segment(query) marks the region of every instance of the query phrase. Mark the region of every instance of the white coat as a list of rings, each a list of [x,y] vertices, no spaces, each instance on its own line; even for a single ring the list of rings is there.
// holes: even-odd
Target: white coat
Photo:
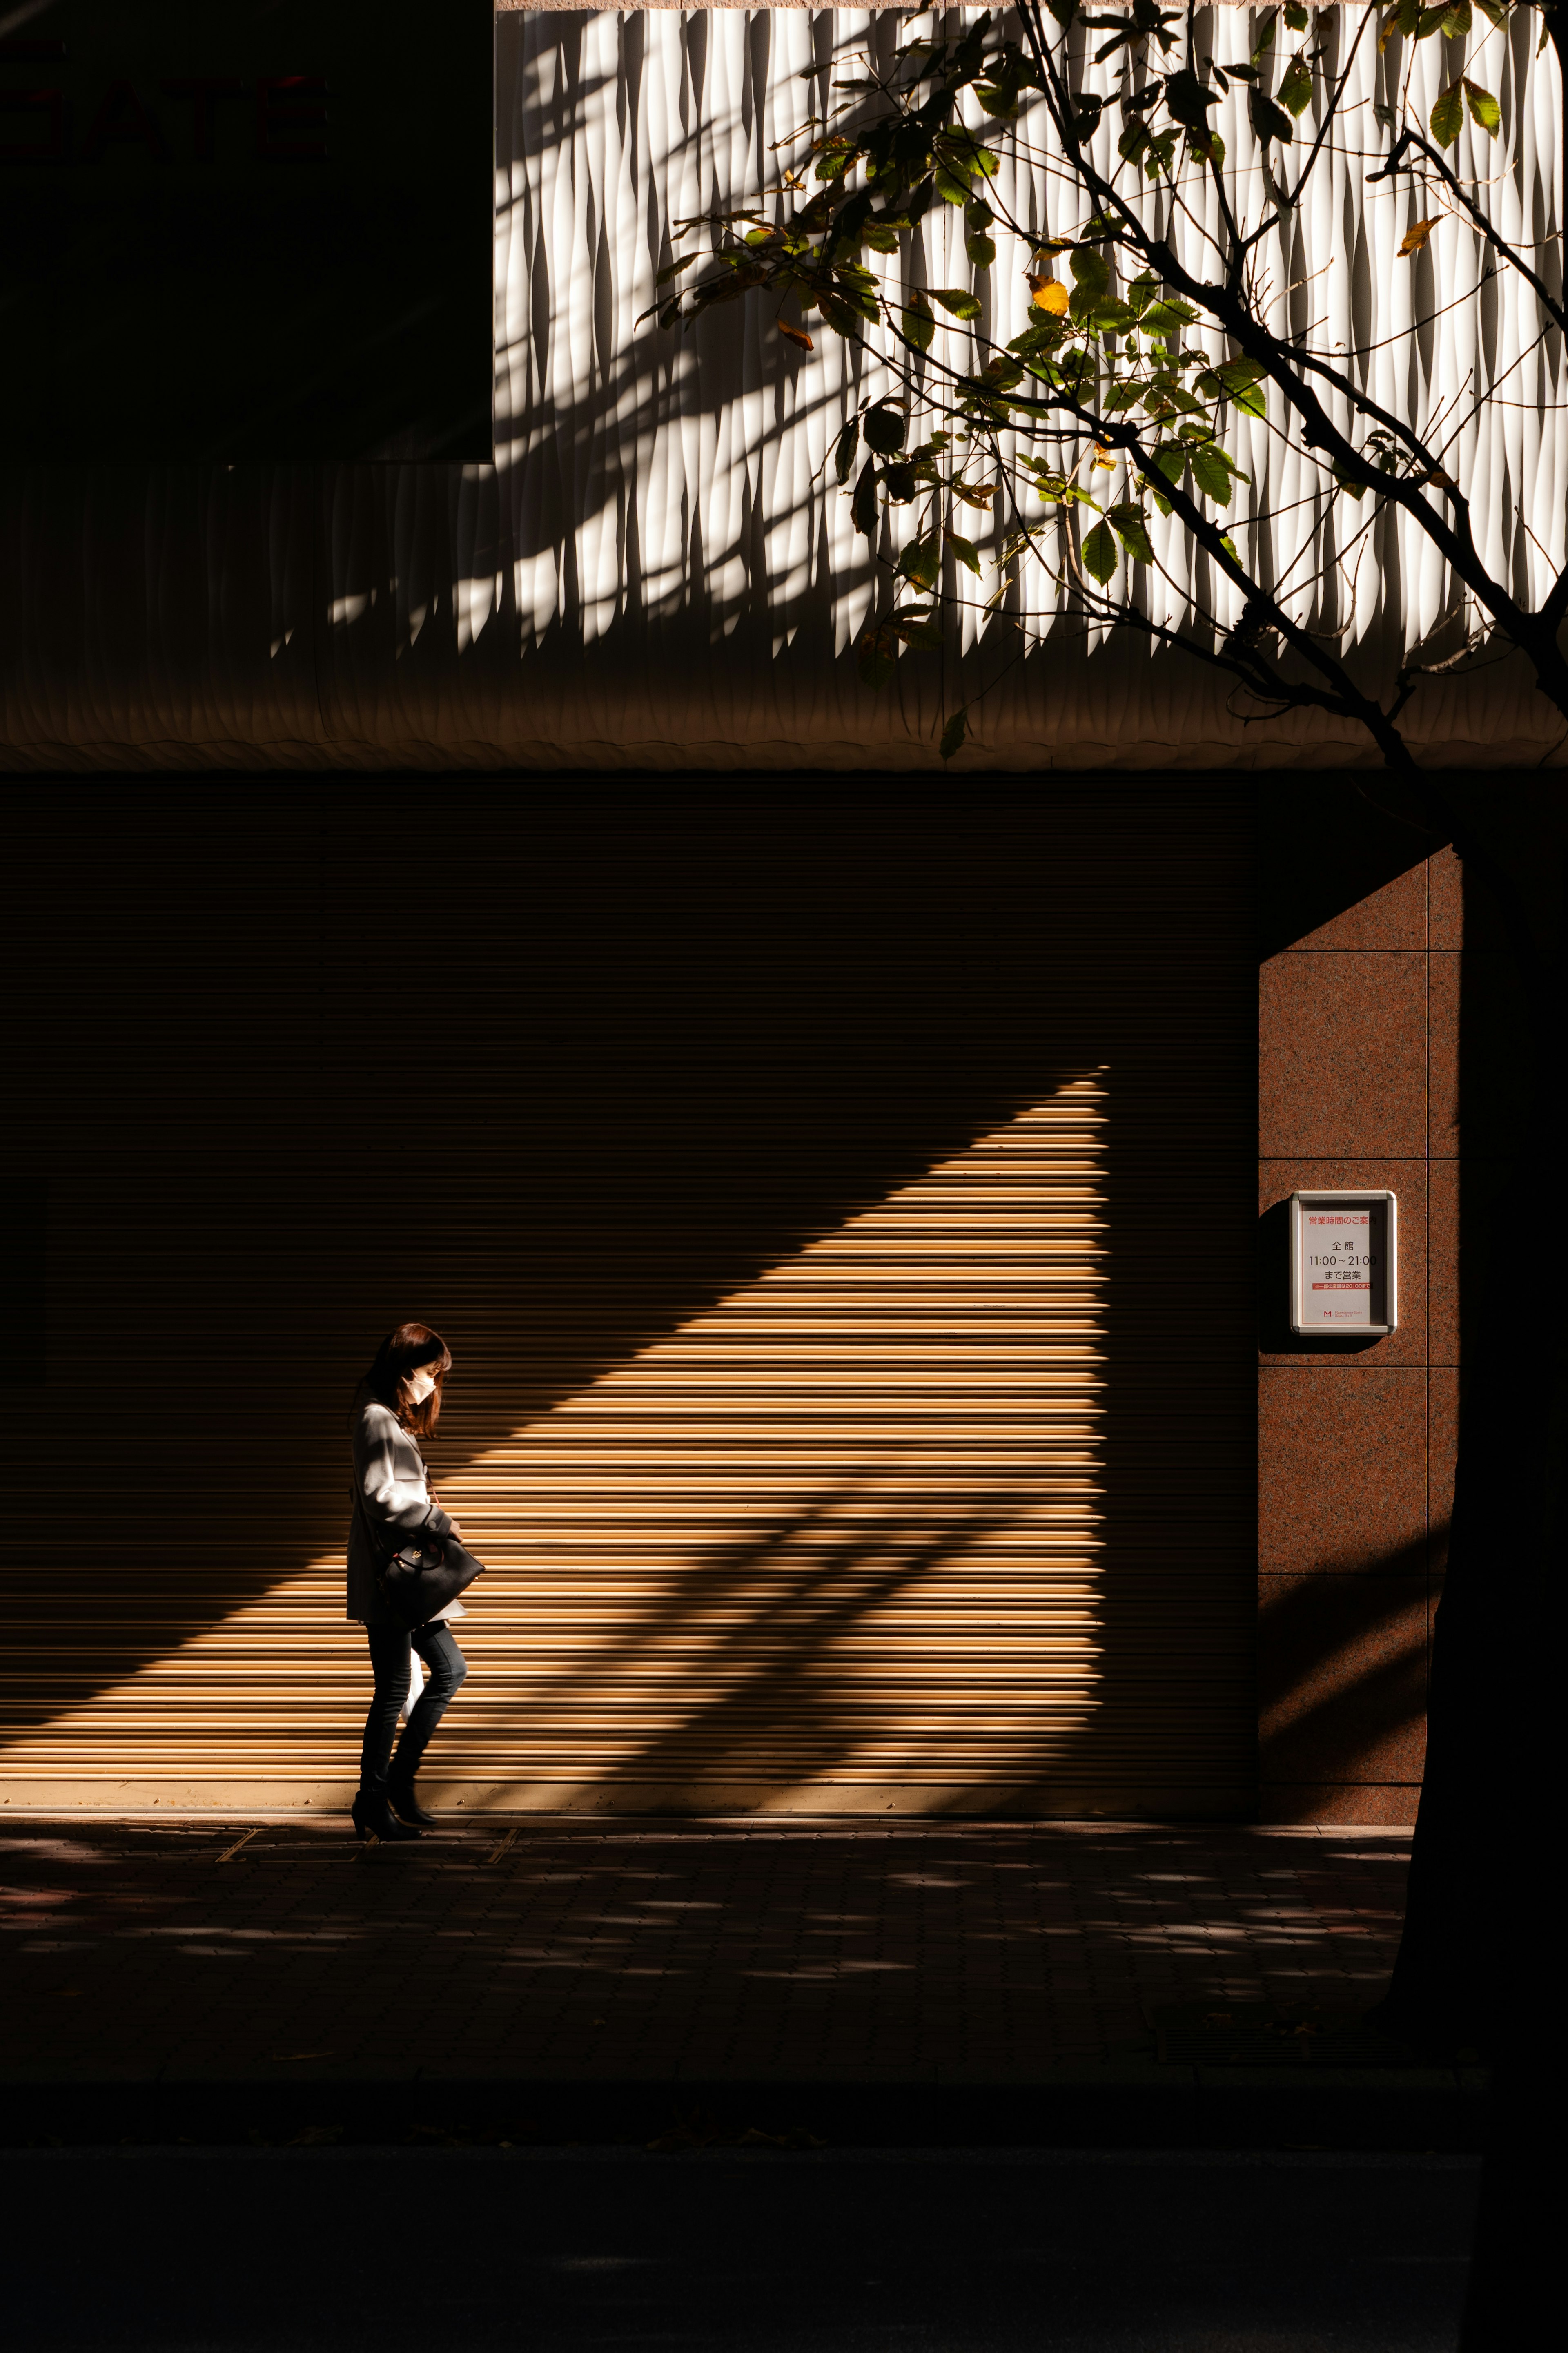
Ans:
[[[379,1598],[371,1534],[383,1556],[417,1540],[422,1534],[444,1533],[451,1527],[450,1516],[430,1497],[425,1466],[416,1443],[388,1408],[373,1399],[363,1399],[356,1410],[353,1434],[355,1507],[352,1512],[347,1550],[347,1617],[369,1624],[392,1623]]]

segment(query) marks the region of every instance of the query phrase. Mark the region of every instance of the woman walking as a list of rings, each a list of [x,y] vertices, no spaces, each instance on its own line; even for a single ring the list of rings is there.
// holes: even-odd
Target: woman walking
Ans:
[[[378,1588],[378,1572],[390,1556],[426,1536],[461,1534],[430,1492],[418,1442],[436,1427],[451,1356],[440,1336],[422,1323],[403,1323],[384,1339],[356,1394],[353,1428],[353,1508],[347,1556],[347,1615],[366,1626],[375,1688],[364,1734],[359,1788],[352,1811],[360,1838],[410,1839],[435,1820],[417,1802],[414,1781],[430,1737],[467,1674],[467,1665],[447,1622],[467,1613],[458,1600],[410,1632],[389,1611]],[[412,1649],[428,1669],[428,1683],[408,1719],[395,1758],[392,1752],[398,1716],[410,1694]]]

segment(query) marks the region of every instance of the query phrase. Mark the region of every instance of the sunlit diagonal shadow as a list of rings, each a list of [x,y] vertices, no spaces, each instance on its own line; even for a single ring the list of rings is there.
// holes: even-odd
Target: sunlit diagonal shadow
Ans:
[[[553,1809],[953,1810],[1050,1781],[1054,1762],[1089,1732],[1099,1697],[1108,1079],[1101,1071],[1080,1078],[639,1350],[495,1446],[466,1448],[457,1385],[444,1426],[442,1495],[490,1568],[462,1635],[475,1671],[429,1761],[466,1804]],[[217,1780],[271,1804],[340,1802],[352,1781],[366,1688],[362,1634],[342,1621],[342,1557],[330,1557],[7,1750],[8,1773],[60,1778],[122,1767],[169,1790]]]
[[[484,1680],[447,1762],[524,1801],[688,1803],[847,1807],[960,1803],[966,1786],[1034,1779],[1094,1703],[1104,1216],[1099,1174],[1106,1092],[1100,1076],[1081,1080],[727,1297],[476,1461],[448,1490],[465,1527],[499,1567],[475,1649]]]

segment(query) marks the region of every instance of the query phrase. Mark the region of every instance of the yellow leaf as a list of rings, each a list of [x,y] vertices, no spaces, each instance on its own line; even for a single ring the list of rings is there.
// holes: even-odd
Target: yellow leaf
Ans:
[[[1093,468],[1114,470],[1118,461],[1116,455],[1102,445],[1096,445],[1091,462]]]
[[[777,322],[780,332],[806,353],[814,352],[814,342],[809,334],[780,319]]]
[[[1033,304],[1051,315],[1062,315],[1068,311],[1070,299],[1068,290],[1060,282],[1052,279],[1029,276]]]
[[[1439,224],[1440,216],[1420,219],[1412,226],[1405,237],[1398,250],[1400,256],[1407,256],[1426,246],[1431,230]]]
[[[988,512],[996,488],[995,484],[972,485],[958,480],[952,484],[953,494],[969,505],[984,512]]]

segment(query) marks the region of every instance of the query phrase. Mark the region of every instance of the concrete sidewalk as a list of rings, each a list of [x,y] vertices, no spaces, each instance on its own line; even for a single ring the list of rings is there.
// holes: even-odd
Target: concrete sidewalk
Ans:
[[[1409,1833],[1384,1830],[815,1821],[490,1820],[395,1848],[363,1847],[336,1821],[48,1823],[10,1818],[4,1826],[0,2082],[19,2084],[360,2083],[1030,2084],[1071,2078],[1170,2083],[1195,2066],[1267,2061],[1275,2070],[1375,2055],[1353,2049],[1353,2019],[1382,1989],[1397,1940]],[[1267,2033],[1247,2004],[1338,2014],[1352,2038]]]

